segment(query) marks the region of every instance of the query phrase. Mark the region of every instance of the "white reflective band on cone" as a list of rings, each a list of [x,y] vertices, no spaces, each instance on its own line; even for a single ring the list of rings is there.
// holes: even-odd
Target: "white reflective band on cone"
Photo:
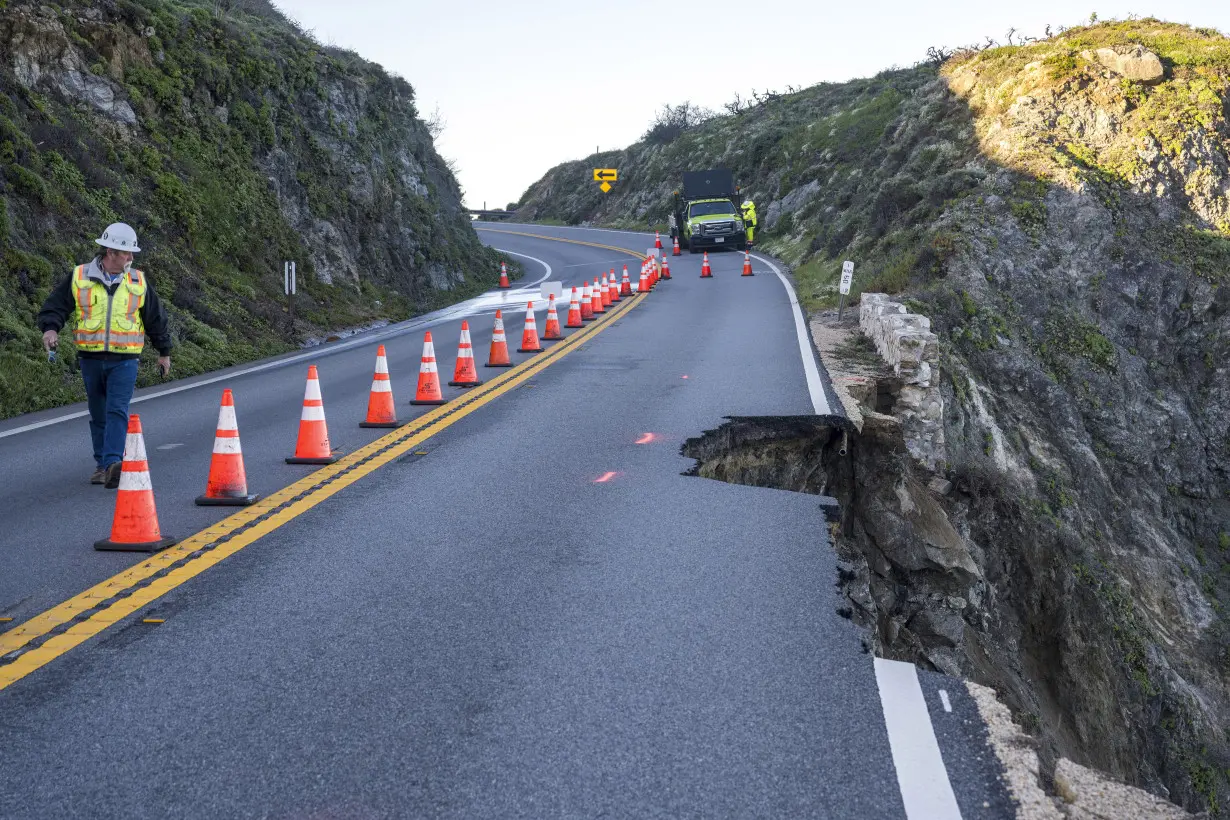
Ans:
[[[372,385],[371,392],[374,393],[391,393],[391,383],[387,380],[374,380]]]
[[[241,446],[239,437],[216,437],[213,450],[214,454],[234,455],[241,454]]]
[[[425,358],[433,358],[433,360],[435,356],[434,349],[434,342],[426,342],[424,347],[423,356]]]
[[[132,472],[124,471],[121,474],[118,490],[123,491],[152,491],[152,483],[148,471],[138,472]]]
[[[421,367],[421,373],[436,373],[438,372],[436,363],[433,361],[429,362],[424,362]]]
[[[319,400],[322,398],[318,379],[309,379],[307,382],[305,392],[305,400]]]
[[[224,406],[220,407],[217,429],[230,431],[237,430],[237,421],[235,411],[233,406]]]
[[[381,374],[389,374],[386,358],[382,356],[377,358],[375,372]]]
[[[147,461],[146,451],[142,435],[137,433],[127,435],[123,459],[125,461]]]
[[[325,421],[325,414],[322,406],[304,405],[301,420],[306,421]]]

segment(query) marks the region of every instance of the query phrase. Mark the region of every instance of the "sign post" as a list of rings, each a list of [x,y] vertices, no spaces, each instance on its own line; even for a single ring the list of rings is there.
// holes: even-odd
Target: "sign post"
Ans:
[[[593,171],[593,180],[601,182],[600,189],[605,193],[610,191],[612,187],[610,183],[616,181],[618,177],[617,169],[603,169],[595,168]]]
[[[851,288],[854,268],[854,263],[848,260],[843,262],[840,284],[840,297],[838,322],[843,318],[845,297],[849,294]]]
[[[297,291],[297,278],[296,263],[293,261],[284,261],[284,292],[288,299],[289,315],[292,330],[295,317],[295,302],[294,297]]]

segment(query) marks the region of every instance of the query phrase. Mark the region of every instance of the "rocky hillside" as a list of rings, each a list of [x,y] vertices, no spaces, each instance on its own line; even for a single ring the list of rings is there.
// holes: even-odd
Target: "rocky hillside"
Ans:
[[[1028,45],[959,53],[942,62],[847,83],[820,85],[690,129],[668,143],[647,143],[554,168],[522,197],[521,217],[643,226],[663,223],[682,169],[729,166],[760,206],[767,249],[789,262],[813,311],[833,304],[841,260],[856,261],[856,290],[895,292],[913,311],[929,316],[939,337],[945,451],[933,474],[912,458],[875,457],[855,442],[847,478],[863,518],[845,523],[845,545],[857,554],[870,582],[849,590],[880,651],[972,677],[997,688],[1054,760],[1059,753],[1109,772],[1194,810],[1230,817],[1230,627],[1230,139],[1230,40],[1215,32],[1142,19],[1083,27]],[[966,551],[970,562],[941,566],[931,561],[922,531],[915,502],[923,501],[947,547]],[[605,197],[582,181],[591,166],[619,167],[620,187]],[[933,477],[952,483],[951,493],[938,502],[926,488]],[[787,457],[820,458],[824,442],[808,450],[786,448]]]
[[[52,285],[93,254],[92,239],[113,219],[133,223],[145,248],[138,261],[170,304],[177,376],[200,372],[295,347],[307,336],[374,320],[396,320],[464,297],[494,282],[497,260],[478,241],[461,206],[459,185],[434,148],[409,84],[351,53],[320,46],[263,0],[114,0],[48,3],[6,0],[0,11],[0,417],[83,399],[71,352],[56,366],[44,360],[33,318]],[[282,261],[297,260],[301,281],[293,327],[282,292]],[[152,365],[146,365],[143,384],[154,378]]]

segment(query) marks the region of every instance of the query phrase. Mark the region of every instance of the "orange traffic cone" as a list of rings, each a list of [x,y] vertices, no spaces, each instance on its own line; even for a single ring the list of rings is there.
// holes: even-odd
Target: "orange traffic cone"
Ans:
[[[649,271],[649,282],[651,290],[658,284],[659,278],[657,261],[653,256],[646,260]]]
[[[750,259],[750,252],[745,251],[745,257],[743,265],[742,276],[754,276]]]
[[[611,296],[611,285],[610,281],[604,273],[601,280],[601,300],[603,308],[610,307],[612,303]]]
[[[681,250],[678,236],[675,236],[674,239],[672,255],[675,256],[681,256]]]
[[[563,338],[555,302],[555,297],[552,292],[549,296],[548,308],[542,340],[547,341],[559,340]]]
[[[643,263],[642,265],[637,291],[639,293],[646,293],[649,291],[648,278],[646,267]]]
[[[592,312],[596,315],[604,314],[605,310],[602,299],[601,289],[599,285],[599,281],[595,278],[591,292],[591,302]]]
[[[225,389],[222,396],[206,493],[195,500],[195,504],[201,506],[247,506],[258,500],[260,496],[248,494],[245,472],[232,393],[231,389]]]
[[[662,271],[661,278],[664,280],[669,280],[672,278],[670,273],[668,260],[664,255],[661,261]]]
[[[517,351],[521,353],[535,353],[543,351],[537,332],[535,315],[533,309],[533,302],[528,302],[526,310],[526,315],[521,346]]]
[[[438,405],[446,403],[442,394],[431,331],[426,331],[421,361],[420,372],[415,397],[409,404],[416,405]]]
[[[509,289],[511,286],[509,279],[505,262],[501,262],[501,271],[498,286],[501,289]]]
[[[713,274],[710,265],[707,250],[703,257],[701,272],[701,278],[712,278]]]
[[[387,359],[384,345],[378,345],[375,371],[369,397],[366,419],[358,424],[361,428],[391,428],[400,426],[396,414],[387,364]]]
[[[663,247],[660,238],[660,232],[655,231],[655,249],[660,249]]]
[[[463,320],[461,328],[459,347],[453,380],[449,382],[450,386],[461,387],[474,387],[482,384],[478,377],[473,352],[468,322]]]
[[[583,285],[580,303],[581,315],[582,321],[591,321],[596,318],[593,312],[592,293],[589,283],[584,283]]]
[[[620,292],[621,289],[614,269],[611,269],[609,275],[610,289],[612,305],[613,304],[619,303],[621,299]]]
[[[331,451],[316,365],[309,368],[295,455],[284,460],[290,464],[329,464],[338,460]]]
[[[583,326],[583,317],[578,294],[577,288],[572,286],[570,306],[566,324],[566,328],[578,328]]]
[[[110,538],[95,542],[94,549],[105,551],[124,551],[155,552],[177,543],[175,538],[163,538],[159,527],[140,420],[138,414],[130,414],[127,434]]]
[[[488,362],[485,367],[512,367],[507,344],[502,316],[502,311],[497,309],[495,316],[493,333]]]
[[[620,289],[621,296],[631,296],[633,293],[630,282],[627,265],[623,265],[622,279]]]

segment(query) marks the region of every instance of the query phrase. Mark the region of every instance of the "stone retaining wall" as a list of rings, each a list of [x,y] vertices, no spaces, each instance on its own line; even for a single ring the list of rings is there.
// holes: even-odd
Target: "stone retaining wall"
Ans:
[[[908,312],[905,306],[890,299],[886,294],[863,293],[860,305],[860,327],[902,383],[893,412],[901,421],[906,446],[913,457],[930,470],[941,471],[946,461],[946,452],[943,429],[943,401],[940,389],[938,336],[931,332],[929,318]]]

